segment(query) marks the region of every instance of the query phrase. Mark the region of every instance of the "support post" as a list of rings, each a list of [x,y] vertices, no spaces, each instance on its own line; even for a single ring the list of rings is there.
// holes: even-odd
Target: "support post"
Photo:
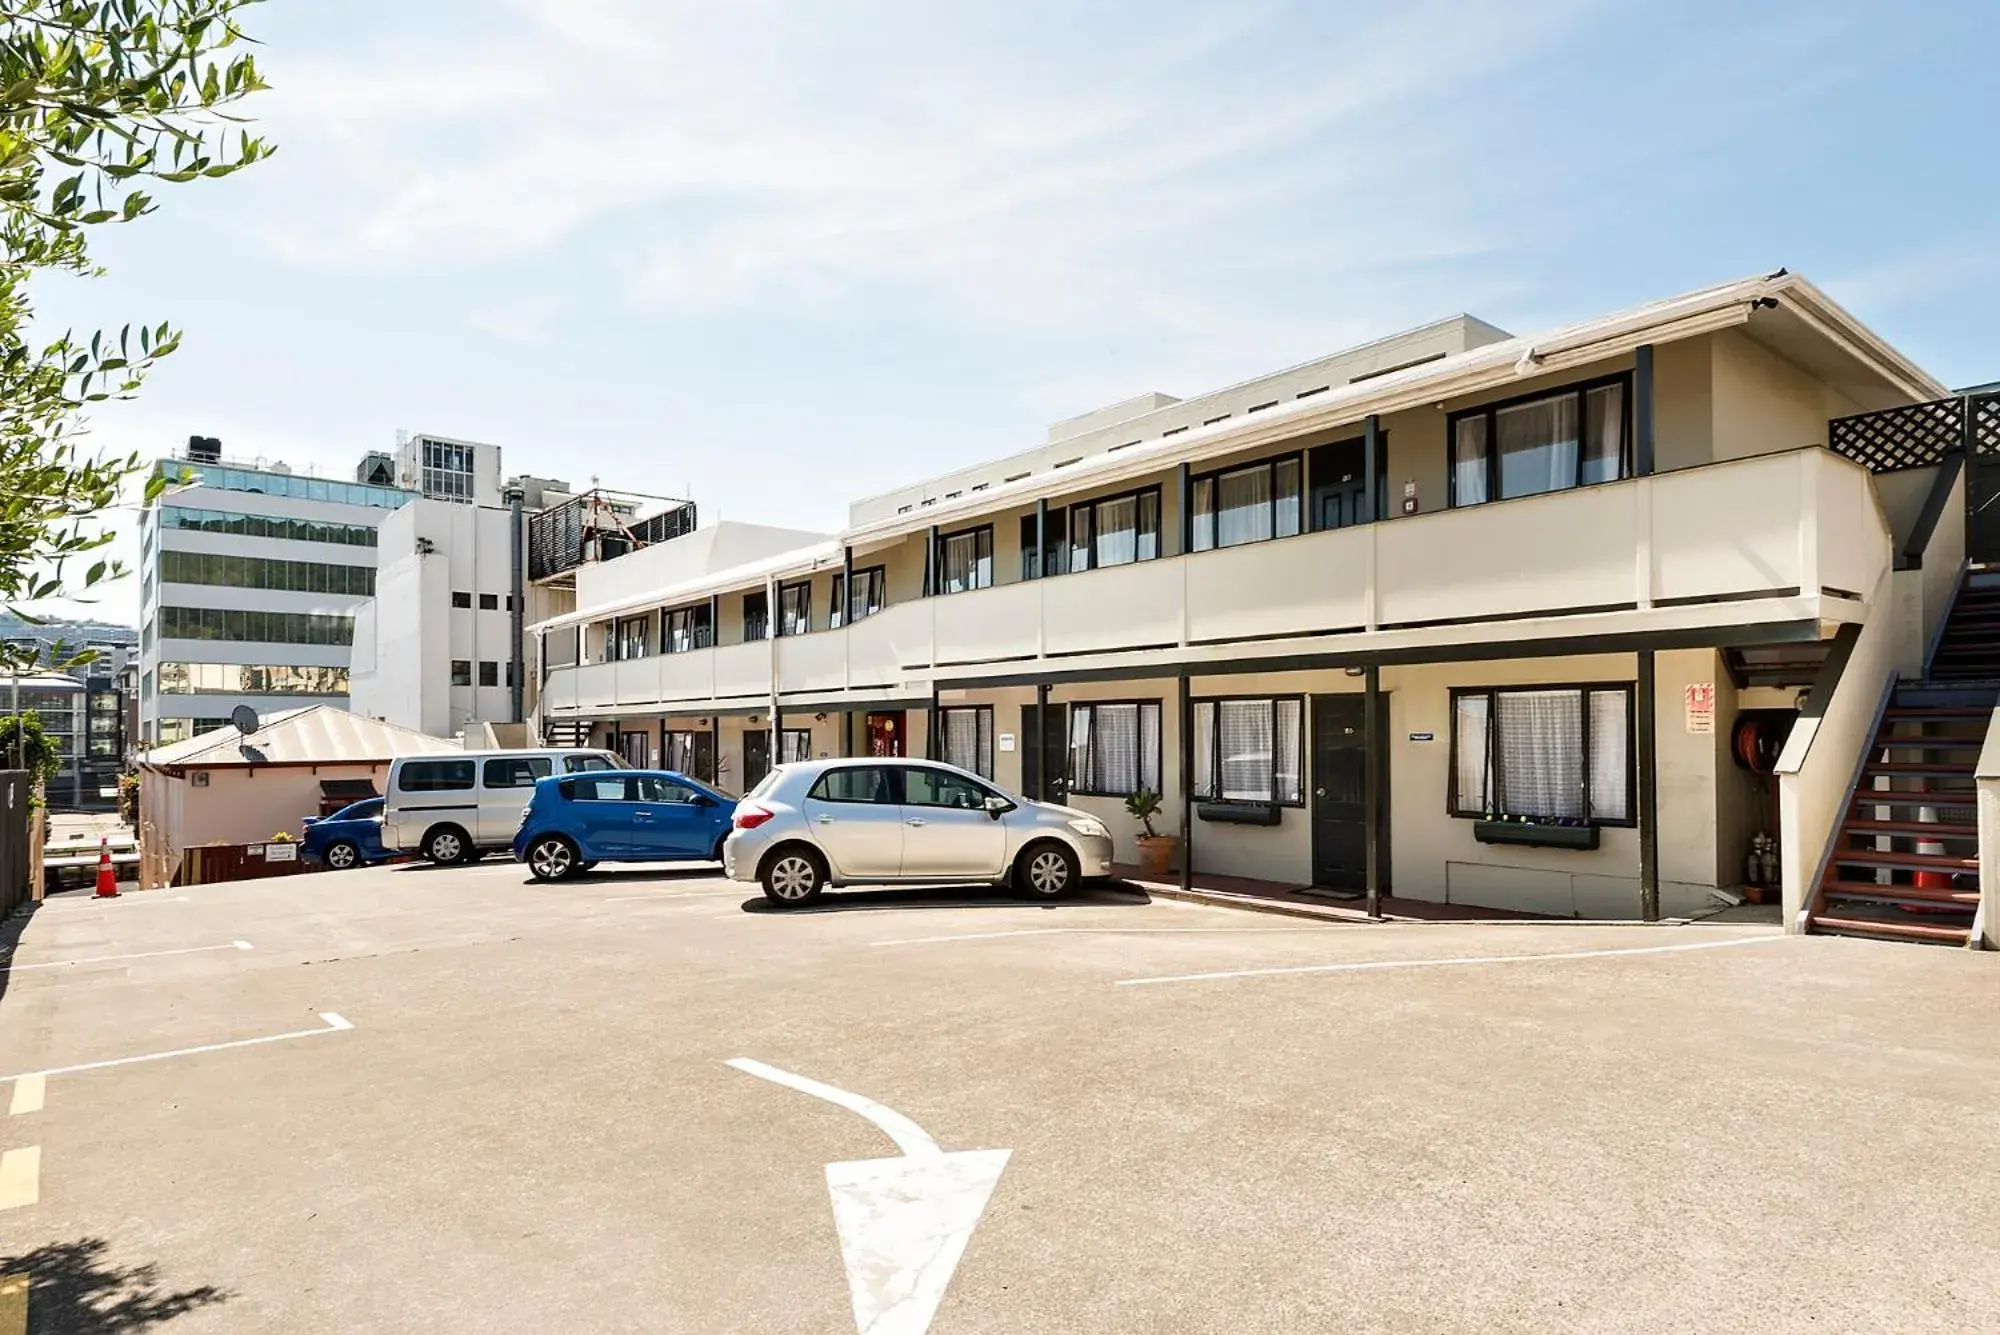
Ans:
[[[1048,548],[1047,544],[1048,504],[1046,497],[1038,499],[1036,512],[1035,535],[1036,552],[1033,569],[1037,578],[1045,577],[1050,573],[1046,567]]]
[[[937,682],[933,679],[931,689],[931,697],[927,712],[925,758],[932,760],[941,760],[940,731],[940,709]]]
[[[1191,549],[1193,527],[1191,507],[1191,471],[1188,463],[1183,462],[1178,465],[1176,472],[1176,489],[1178,517],[1178,555],[1186,555]]]
[[[1654,346],[1647,343],[1636,348],[1633,396],[1634,426],[1634,447],[1633,470],[1635,476],[1650,476],[1654,471],[1655,462],[1654,409],[1655,386],[1654,377]]]
[[[1371,664],[1364,668],[1364,720],[1363,739],[1364,761],[1365,881],[1367,914],[1372,920],[1381,918],[1381,753],[1386,741],[1379,717],[1381,703],[1379,666]]]
[[[1038,801],[1048,801],[1048,773],[1049,759],[1045,742],[1047,732],[1046,723],[1049,707],[1049,685],[1045,682],[1038,682],[1036,686],[1036,708],[1033,744],[1036,761],[1036,773],[1035,792],[1031,795]]]
[[[1193,854],[1194,727],[1190,674],[1184,670],[1178,675],[1178,757],[1181,839],[1180,887],[1184,891],[1191,891]]]
[[[696,647],[712,647],[719,644],[720,628],[720,594],[712,594],[709,599],[708,638],[705,646],[696,636]]]
[[[770,753],[773,769],[784,762],[782,741],[783,735],[782,709],[774,696],[772,707],[770,727]]]
[[[505,494],[510,514],[510,582],[509,611],[510,623],[509,656],[510,721],[517,724],[525,722],[525,665],[524,658],[525,592],[524,569],[527,540],[523,489],[511,485]]]
[[[1647,922],[1658,921],[1660,914],[1658,864],[1656,693],[1655,650],[1645,649],[1638,652],[1634,707],[1636,731],[1637,811],[1641,916]]]
[[[843,545],[843,567],[841,585],[841,592],[835,625],[845,628],[851,623],[854,600],[853,583],[854,573],[852,545]]]
[[[935,594],[940,583],[937,570],[938,556],[937,548],[939,531],[937,525],[931,525],[927,531],[924,571],[923,596],[927,598]]]
[[[1371,414],[1365,419],[1364,432],[1364,492],[1367,498],[1368,522],[1374,522],[1382,518],[1381,478],[1378,458],[1380,446],[1380,415]]]

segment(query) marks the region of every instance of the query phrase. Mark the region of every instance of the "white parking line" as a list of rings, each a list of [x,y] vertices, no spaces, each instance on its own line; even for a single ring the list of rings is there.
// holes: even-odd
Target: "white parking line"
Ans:
[[[319,1036],[353,1029],[354,1025],[337,1013],[323,1012],[319,1017],[326,1023],[324,1028],[293,1031],[278,1034],[54,1068],[0,1077],[0,1084],[20,1081],[29,1078],[71,1074],[278,1042]]]
[[[88,897],[66,902],[45,902],[37,912],[85,912],[96,911],[106,903],[115,903],[125,907],[153,904],[190,902],[189,897],[182,895],[169,896],[151,892],[126,891],[120,894],[116,899],[104,900]]]
[[[228,950],[248,951],[253,948],[249,941],[237,940],[229,944],[81,958],[73,960],[28,964],[0,964],[0,972],[14,972],[41,969],[64,968],[93,964]]]
[[[1115,935],[1148,934],[1196,934],[1203,935],[1297,933],[1323,932],[1342,923],[1325,925],[1258,928],[1105,927],[1056,927],[894,939],[872,942],[871,946],[878,947],[970,941],[1062,934]]]
[[[14,1116],[30,1114],[40,1111],[44,1105],[46,1080],[42,1075],[31,1075],[22,1077],[16,1081],[9,1109],[9,1115]]]
[[[39,1175],[41,1152],[39,1145],[7,1150],[0,1156],[0,1211],[35,1205],[39,1199]]]
[[[605,898],[596,903],[617,903],[647,901],[664,901],[694,899],[709,897],[741,897],[759,892],[738,888],[726,890],[688,891],[664,891],[647,894],[624,895]]]
[[[1620,948],[1539,954],[1373,961],[1221,971],[1115,980],[1116,986],[1141,986],[1166,983],[1206,981],[1302,974],[1321,974],[1376,971],[1652,955],[1764,944],[1785,940],[1783,936],[1764,936],[1648,947]]]

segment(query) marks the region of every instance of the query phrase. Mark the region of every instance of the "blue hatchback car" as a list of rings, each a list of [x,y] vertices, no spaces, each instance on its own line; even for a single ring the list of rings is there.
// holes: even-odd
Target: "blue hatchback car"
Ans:
[[[730,830],[737,800],[682,774],[668,771],[621,770],[547,777],[538,780],[512,845],[515,860],[526,863],[536,880],[559,882],[602,861],[636,862],[720,860],[720,846]]]
[[[384,799],[377,797],[355,802],[326,818],[306,818],[301,837],[302,854],[307,860],[322,862],[330,869],[342,870],[385,860],[391,856],[382,843],[381,834]]]

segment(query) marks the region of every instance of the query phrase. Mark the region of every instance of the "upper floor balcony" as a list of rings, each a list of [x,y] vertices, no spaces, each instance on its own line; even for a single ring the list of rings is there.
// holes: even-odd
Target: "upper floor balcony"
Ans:
[[[1823,449],[1811,447],[1472,506],[907,601],[843,628],[675,654],[553,669],[543,696],[544,710],[561,715],[767,701],[774,687],[785,701],[838,703],[840,696],[927,693],[932,683],[1185,666],[1254,659],[1448,655],[1484,644],[1703,633],[1712,628],[1859,620],[1891,562],[1892,540],[1867,471]]]

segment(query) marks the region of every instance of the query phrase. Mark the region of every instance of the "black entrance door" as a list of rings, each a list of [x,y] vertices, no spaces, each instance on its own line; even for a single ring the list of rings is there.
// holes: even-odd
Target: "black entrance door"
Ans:
[[[1065,794],[1067,772],[1066,753],[1068,743],[1065,706],[1053,704],[1048,707],[1047,717],[1041,721],[1042,748],[1036,748],[1038,706],[1030,704],[1022,706],[1019,744],[1022,751],[1022,780],[1023,796],[1060,802]],[[1049,779],[1046,795],[1038,788],[1041,760],[1045,756]]]
[[[1313,697],[1313,768],[1312,833],[1314,884],[1330,888],[1359,891],[1366,890],[1366,788],[1369,770],[1364,742],[1365,697],[1357,693]]]
[[[756,728],[744,731],[744,794],[750,792],[771,770],[770,733],[768,729]]]
[[[1377,504],[1371,514],[1366,491],[1365,438],[1356,438],[1313,448],[1310,458],[1311,492],[1311,528],[1315,531],[1324,531],[1372,521],[1380,513],[1381,479],[1377,484]],[[1386,432],[1378,436],[1378,474],[1386,460]]]

